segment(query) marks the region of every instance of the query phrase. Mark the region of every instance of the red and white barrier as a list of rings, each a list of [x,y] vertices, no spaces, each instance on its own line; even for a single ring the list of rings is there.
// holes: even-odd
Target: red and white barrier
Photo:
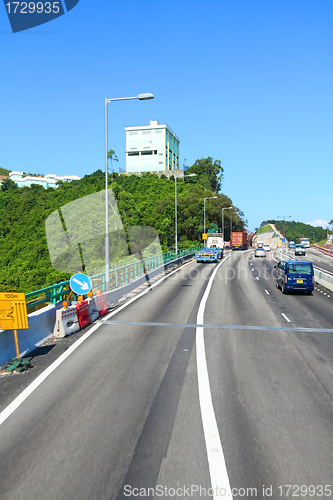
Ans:
[[[60,309],[56,311],[56,320],[53,332],[53,336],[56,338],[61,338],[72,334],[79,331],[80,327],[78,319],[77,310],[75,306],[71,306],[69,307]]]
[[[97,308],[99,313],[99,317],[106,315],[108,312],[107,304],[106,303],[106,297],[104,293],[96,296]]]
[[[77,310],[77,314],[80,327],[80,329],[82,329],[89,325],[91,321],[89,314],[89,305],[87,300],[83,300],[83,301],[77,304],[76,306]]]

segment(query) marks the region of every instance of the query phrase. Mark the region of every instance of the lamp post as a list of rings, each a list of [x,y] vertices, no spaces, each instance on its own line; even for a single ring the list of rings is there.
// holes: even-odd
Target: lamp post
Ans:
[[[178,244],[177,225],[177,176],[174,176],[175,180],[175,257],[179,256],[178,255]],[[189,174],[182,176],[185,177],[193,177],[197,175],[194,172],[193,174]]]
[[[110,98],[112,99],[105,98],[105,234],[106,232],[105,239],[105,291],[109,291],[110,276],[109,259],[109,242],[108,219],[108,135],[107,131],[108,123],[108,103],[113,101],[130,100],[134,99],[145,100],[152,99],[155,97],[150,93],[146,93],[142,94],[138,94],[138,96],[131,97],[115,98]]]
[[[234,207],[225,207],[223,208],[222,209],[222,236],[224,241],[224,212],[223,214],[224,210],[231,209]]]
[[[280,218],[284,220],[284,238],[286,238],[286,219],[287,217],[291,218],[290,214],[289,216],[285,216],[285,215],[283,216],[277,216],[277,218]]]
[[[217,197],[218,196],[214,196],[212,197],[204,198],[204,233],[206,233],[206,213],[205,204],[206,200],[211,199],[216,199]]]
[[[313,239],[315,244],[315,232],[313,231],[311,231],[309,232],[313,234]]]

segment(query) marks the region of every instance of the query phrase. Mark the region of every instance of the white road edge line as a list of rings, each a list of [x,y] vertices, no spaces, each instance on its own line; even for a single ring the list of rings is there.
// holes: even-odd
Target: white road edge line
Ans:
[[[101,326],[103,326],[103,323],[97,323],[79,339],[45,370],[0,413],[0,425],[2,425],[5,421],[42,383],[45,379],[69,357],[75,350]],[[194,263],[196,261],[190,261],[190,262],[176,269],[165,276],[148,288],[121,306],[116,310],[102,318],[106,320],[113,316],[139,298],[149,292],[167,278],[187,266]]]
[[[291,322],[291,320],[283,313],[280,314],[285,318],[287,322]]]
[[[214,500],[220,500],[219,492],[223,490],[226,497],[232,498],[231,490],[223,451],[214,411],[211,392],[205,351],[204,334],[204,327],[196,327],[196,349],[197,369],[199,396],[200,407],[207,453],[210,474]],[[200,303],[197,316],[197,324],[204,324],[204,313],[206,304],[213,282],[215,276],[221,265],[231,256],[227,256],[216,268],[212,274]]]

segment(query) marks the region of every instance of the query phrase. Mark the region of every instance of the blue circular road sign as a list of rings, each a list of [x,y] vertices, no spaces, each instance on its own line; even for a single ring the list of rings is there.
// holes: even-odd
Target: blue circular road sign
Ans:
[[[82,273],[77,273],[70,278],[70,282],[69,284],[71,289],[75,294],[80,295],[86,294],[90,291],[92,287],[92,283],[89,277],[86,275]]]

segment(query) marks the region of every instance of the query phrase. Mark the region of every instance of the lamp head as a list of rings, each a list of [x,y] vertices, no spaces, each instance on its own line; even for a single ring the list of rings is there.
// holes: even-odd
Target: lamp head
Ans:
[[[139,94],[138,97],[139,100],[145,100],[152,99],[154,98],[153,94],[149,93],[142,93],[144,94]]]

